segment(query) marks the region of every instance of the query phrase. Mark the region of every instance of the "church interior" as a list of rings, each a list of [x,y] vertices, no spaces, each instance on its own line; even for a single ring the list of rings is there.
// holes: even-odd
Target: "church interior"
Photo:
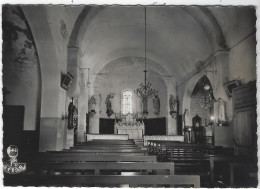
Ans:
[[[119,6],[3,5],[2,10],[2,23],[3,43],[2,47],[3,83],[3,142],[4,186],[60,186],[151,187],[192,187],[196,188],[257,187],[258,183],[257,155],[256,72],[256,12],[253,6],[226,7],[214,6]],[[21,169],[26,163],[26,170]]]

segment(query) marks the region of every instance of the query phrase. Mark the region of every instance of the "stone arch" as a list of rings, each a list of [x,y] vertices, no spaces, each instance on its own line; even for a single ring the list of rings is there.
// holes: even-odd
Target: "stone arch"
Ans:
[[[74,81],[71,86],[67,92],[67,95],[71,97],[80,95],[80,69],[79,71],[80,63],[80,57],[82,54],[79,43],[82,41],[86,31],[87,31],[88,26],[98,13],[104,9],[104,7],[92,6],[94,7],[88,6],[86,6],[79,15],[76,21],[71,34],[70,37],[68,45],[68,54],[67,52],[68,60],[68,64],[67,69],[74,77]]]
[[[59,67],[58,60],[52,33],[48,21],[48,14],[45,6],[35,6],[33,9],[29,6],[23,6],[22,9],[31,28],[37,49],[39,58],[42,80],[41,103],[40,127],[39,150],[40,152],[48,150],[60,150],[64,147],[61,142],[61,136],[59,139],[59,129],[64,128],[65,122],[61,120],[62,110],[60,107],[61,94],[60,83],[61,75]],[[40,20],[37,18],[41,18]]]
[[[120,66],[138,64],[144,64],[144,57],[120,57],[122,58],[118,58],[108,63],[103,67],[98,69],[97,73],[107,73],[113,70],[114,67]],[[146,59],[147,63],[147,68],[150,69],[159,75],[162,75],[163,77],[162,78],[166,86],[170,88],[176,84],[170,79],[170,77],[165,77],[165,76],[169,76],[169,73],[159,64],[150,59]],[[92,87],[97,84],[98,84],[96,78],[97,78],[97,74],[92,78],[91,83],[93,83]]]
[[[77,63],[78,67],[81,65],[79,56],[72,53],[69,48],[77,48],[77,54],[82,54],[80,49],[84,36],[87,30],[89,25],[92,21],[99,13],[106,8],[102,6],[86,6],[79,15],[72,32],[70,38],[68,46],[68,57],[75,56],[76,58],[72,60],[68,60],[68,70],[72,70],[71,71],[75,77],[75,80],[67,94],[70,96],[77,96],[79,93],[79,70],[71,65],[70,67],[70,62]],[[211,41],[212,46],[212,50],[225,49],[227,48],[226,41],[220,26],[217,21],[217,20],[212,13],[207,7],[199,7],[198,9],[194,9],[187,7],[182,7],[186,12],[191,15],[204,30],[207,38]]]
[[[41,111],[41,117],[56,117],[58,112],[58,103],[57,99],[59,98],[59,90],[58,86],[60,85],[60,75],[56,57],[56,52],[50,28],[48,24],[45,20],[47,20],[48,16],[44,7],[43,6],[39,6],[32,8],[25,6],[22,8],[24,12],[32,31],[35,42],[38,52],[40,62],[41,74],[42,78]],[[43,18],[39,20],[34,18]],[[44,43],[41,41],[46,40]]]
[[[78,17],[76,21],[69,39],[68,47],[80,47],[80,44],[78,43],[81,43],[86,31],[87,31],[88,27],[91,22],[105,7],[103,6],[96,6],[90,7],[92,6],[86,6],[81,12]]]
[[[204,73],[200,72],[199,74],[193,76],[188,82],[185,88],[185,90],[183,96],[182,103],[182,107],[181,114],[183,114],[185,109],[191,110],[190,109],[191,99],[192,93],[194,89],[194,88],[199,80],[203,77],[206,76],[207,78],[210,82],[213,89],[213,93],[214,95],[214,90],[215,90],[213,86],[213,82],[214,82],[211,77],[207,77]]]

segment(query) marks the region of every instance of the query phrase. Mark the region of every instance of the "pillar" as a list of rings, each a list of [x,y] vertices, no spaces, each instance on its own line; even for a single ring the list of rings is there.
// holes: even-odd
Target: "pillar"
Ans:
[[[83,70],[81,74],[80,91],[79,101],[78,108],[78,129],[77,138],[77,142],[85,142],[86,124],[86,115],[88,112],[88,89],[85,77],[85,70]]]

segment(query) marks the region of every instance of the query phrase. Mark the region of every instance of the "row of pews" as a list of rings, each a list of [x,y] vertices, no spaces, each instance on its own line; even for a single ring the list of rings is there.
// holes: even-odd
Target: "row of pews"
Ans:
[[[149,140],[148,143],[148,155],[156,155],[158,162],[175,162],[175,174],[193,174],[200,175],[201,179],[201,184],[205,187],[253,187],[257,186],[257,162],[254,157],[246,156],[235,156],[233,149],[229,148],[224,148],[221,146],[216,146],[209,144],[197,144],[187,143],[175,141],[165,141]],[[236,170],[239,170],[239,174],[236,174],[240,177],[235,178]],[[253,174],[251,173],[255,174],[250,179],[248,175]],[[239,183],[240,179],[243,181]]]
[[[140,146],[135,144],[134,140],[93,140],[85,143],[78,144],[68,150],[58,151],[51,151],[40,154],[32,161],[27,163],[27,170],[24,174],[18,175],[5,175],[4,180],[4,184],[7,186],[78,186],[99,187],[121,187],[125,186],[134,187],[146,186],[155,187],[192,187],[196,188],[200,187],[200,175],[187,175],[175,174],[175,162],[157,162],[157,155],[149,155],[149,152]]]

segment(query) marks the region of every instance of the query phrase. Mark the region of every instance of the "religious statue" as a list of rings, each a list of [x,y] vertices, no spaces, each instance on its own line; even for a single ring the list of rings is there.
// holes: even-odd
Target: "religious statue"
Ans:
[[[112,109],[112,99],[114,98],[114,94],[113,93],[109,93],[107,96],[107,97],[105,102],[107,110],[106,112],[108,117],[109,117],[114,113]]]
[[[187,126],[191,127],[192,126],[190,114],[188,109],[185,109],[184,116],[184,125]]]
[[[73,103],[73,102],[74,101],[70,102],[68,109],[68,129],[72,129],[76,128],[78,123],[78,118],[77,120],[78,113],[77,109]]]
[[[154,113],[157,115],[161,114],[160,113],[160,100],[157,94],[156,94],[153,100]]]
[[[172,93],[171,95],[170,93],[169,103],[170,111],[170,115],[173,117],[175,117],[177,112],[176,109],[177,104],[177,100]]]
[[[148,101],[148,97],[147,96],[143,96],[142,99],[143,113],[144,115],[147,114],[148,114],[148,106],[147,105]],[[144,117],[145,117],[146,116],[144,116]]]
[[[225,122],[226,121],[225,116],[225,106],[224,102],[220,97],[218,100],[218,121],[221,122]]]
[[[94,96],[93,94],[89,100],[88,105],[89,103],[89,112],[94,112],[95,113],[96,100]]]
[[[101,107],[102,101],[102,97],[100,93],[99,95],[99,112],[101,115],[102,110]]]

